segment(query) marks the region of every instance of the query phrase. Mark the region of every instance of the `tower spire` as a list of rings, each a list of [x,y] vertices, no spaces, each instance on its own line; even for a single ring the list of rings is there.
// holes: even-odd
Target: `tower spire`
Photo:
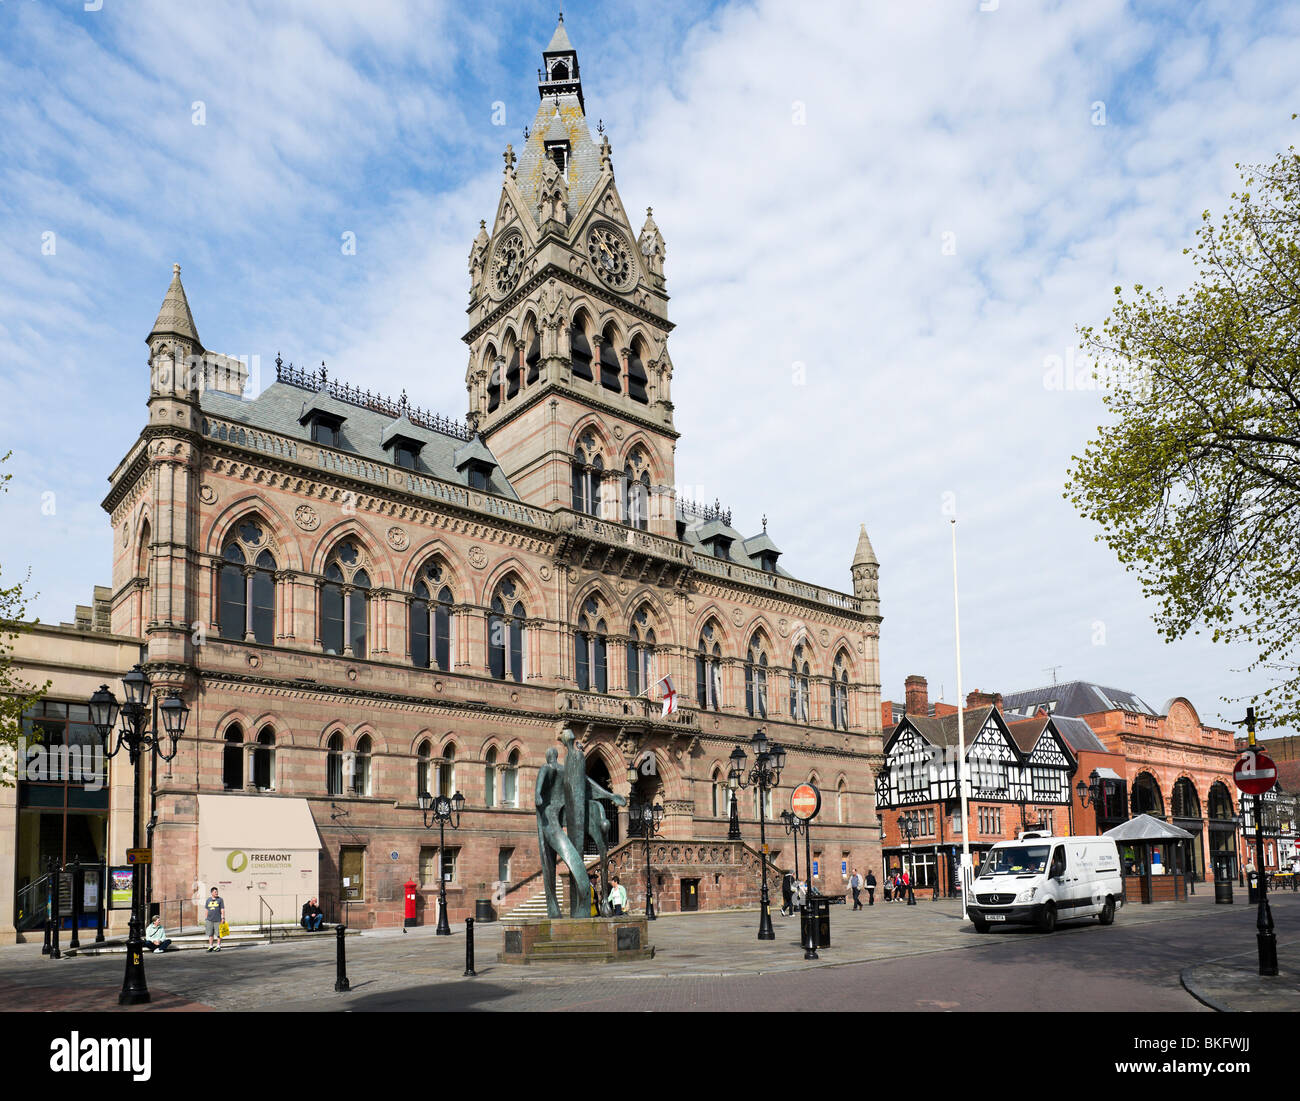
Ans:
[[[540,97],[544,100],[549,96],[572,94],[577,97],[580,109],[585,113],[585,104],[581,87],[577,55],[565,28],[563,16],[561,11],[553,37],[543,53],[543,67],[538,71]]]
[[[146,341],[151,344],[155,336],[171,336],[180,338],[198,349],[202,347],[180,277],[181,266],[177,263],[173,265],[173,276],[165,295],[158,316]]]

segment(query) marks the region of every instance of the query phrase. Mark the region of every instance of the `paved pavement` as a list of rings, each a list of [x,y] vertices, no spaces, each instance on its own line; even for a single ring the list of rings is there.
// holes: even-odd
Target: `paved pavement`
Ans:
[[[496,924],[476,927],[476,978],[464,978],[464,925],[443,939],[428,928],[366,932],[346,943],[350,993],[335,993],[335,936],[296,942],[148,956],[145,964],[155,1011],[184,1009],[321,1011],[506,1009],[675,1010],[833,1009],[926,1010],[1182,1010],[1249,1007],[1259,995],[1248,983],[1237,983],[1229,1006],[1212,993],[1253,965],[1253,955],[1224,956],[1228,946],[1254,950],[1254,908],[1243,905],[1214,907],[1212,892],[1201,892],[1189,903],[1126,907],[1108,929],[1091,922],[1065,926],[1051,937],[1015,927],[977,935],[952,902],[918,901],[917,907],[879,903],[858,913],[838,906],[832,909],[832,945],[807,962],[798,941],[798,920],[774,915],[776,941],[758,942],[756,912],[664,916],[650,926],[655,959],[623,965],[514,966],[496,963],[503,928]],[[37,944],[0,947],[0,1010],[114,1009],[124,960],[119,954],[48,961]],[[1300,896],[1277,897],[1273,911],[1283,949],[1288,1007],[1300,1009],[1300,950],[1287,943],[1300,921]]]

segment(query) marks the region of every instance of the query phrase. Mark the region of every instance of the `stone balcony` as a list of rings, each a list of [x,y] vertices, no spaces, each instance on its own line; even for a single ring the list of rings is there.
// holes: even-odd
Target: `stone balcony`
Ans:
[[[556,693],[556,712],[567,721],[577,721],[599,726],[654,728],[674,733],[693,734],[697,728],[696,713],[692,710],[679,708],[673,715],[662,717],[662,702],[644,697],[615,696],[572,690],[563,690]]]
[[[686,544],[620,524],[613,523],[570,509],[559,509],[551,515],[551,524],[556,536],[555,559],[585,569],[592,569],[660,586],[685,586],[696,557]]]

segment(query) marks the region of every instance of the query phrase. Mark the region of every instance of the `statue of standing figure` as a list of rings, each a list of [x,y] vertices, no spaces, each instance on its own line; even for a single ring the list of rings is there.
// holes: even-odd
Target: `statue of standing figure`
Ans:
[[[593,883],[582,856],[588,837],[594,842],[600,855],[600,876],[597,888],[601,913],[608,914],[608,887],[606,862],[608,847],[609,825],[601,800],[608,799],[620,806],[627,804],[624,798],[609,791],[586,775],[585,753],[576,743],[572,730],[566,728],[560,736],[566,751],[562,767],[555,747],[548,748],[544,765],[540,768],[535,787],[535,801],[539,846],[548,915],[552,918],[562,917],[556,887],[556,860],[564,860],[574,883],[569,912],[572,918],[591,916]]]

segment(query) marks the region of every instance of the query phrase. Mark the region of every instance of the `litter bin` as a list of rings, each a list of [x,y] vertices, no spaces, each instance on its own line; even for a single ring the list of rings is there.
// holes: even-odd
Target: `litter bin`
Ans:
[[[813,921],[817,948],[825,948],[830,946],[830,899],[823,896],[815,896],[801,910],[801,943],[806,945],[808,941],[808,922]]]
[[[475,905],[475,923],[494,922],[496,916],[493,910],[490,899],[477,899]]]
[[[1232,883],[1230,879],[1224,878],[1214,880],[1215,904],[1232,904],[1233,900]]]
[[[1258,873],[1254,871],[1247,872],[1248,904],[1257,904],[1259,900],[1259,877]]]

